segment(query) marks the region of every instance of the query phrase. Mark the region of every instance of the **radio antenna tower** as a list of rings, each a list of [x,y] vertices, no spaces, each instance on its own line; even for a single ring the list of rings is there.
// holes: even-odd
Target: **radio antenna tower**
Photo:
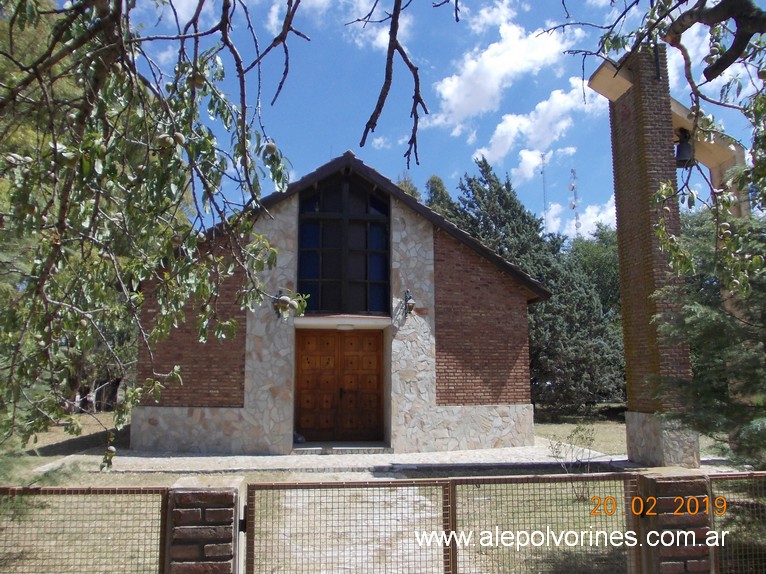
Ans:
[[[575,169],[573,167],[570,172],[571,177],[570,190],[572,193],[572,198],[570,204],[570,209],[574,211],[575,221],[575,237],[579,239],[580,233],[581,223],[579,219],[579,209],[578,211],[579,201],[577,191],[577,177]]]
[[[547,204],[548,206],[547,197],[546,181],[545,168],[545,156],[541,151],[541,169],[543,194],[543,233],[547,233]]]

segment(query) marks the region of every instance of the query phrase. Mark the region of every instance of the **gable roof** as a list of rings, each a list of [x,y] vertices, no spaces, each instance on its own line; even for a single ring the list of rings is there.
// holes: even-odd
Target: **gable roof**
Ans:
[[[533,278],[516,265],[506,260],[475,238],[406,193],[390,180],[358,159],[350,150],[341,155],[298,180],[290,184],[285,192],[276,192],[262,199],[260,204],[267,210],[299,192],[315,185],[328,177],[337,173],[354,173],[370,182],[380,190],[401,202],[433,224],[438,229],[447,233],[492,263],[502,271],[516,280],[532,294],[527,301],[531,303],[547,299],[552,295],[540,282]]]

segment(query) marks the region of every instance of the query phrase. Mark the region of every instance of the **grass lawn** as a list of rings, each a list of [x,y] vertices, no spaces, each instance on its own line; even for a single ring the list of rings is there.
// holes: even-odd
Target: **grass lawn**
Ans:
[[[536,436],[548,439],[565,441],[580,423],[586,425],[594,430],[593,450],[610,455],[623,455],[627,453],[626,435],[623,409],[614,405],[606,405],[590,415],[554,417],[543,409],[538,408],[536,412],[535,431]],[[700,436],[700,451],[702,457],[715,457],[719,456],[714,440],[705,436]]]
[[[32,470],[60,460],[64,457],[85,451],[98,452],[106,447],[107,428],[112,424],[112,413],[81,416],[82,434],[75,437],[66,433],[63,427],[57,426],[38,436],[36,442],[28,444],[9,459],[10,465],[0,461],[0,483],[14,485],[45,484],[46,480]],[[539,409],[535,427],[536,436],[552,440],[566,440],[579,423],[589,424],[594,430],[593,449],[605,454],[618,456],[626,454],[625,426],[620,409],[610,408],[588,417],[567,417],[554,421],[543,411]],[[53,472],[52,478],[57,486],[170,486],[179,478],[180,474],[172,472],[162,473],[99,473],[97,468],[75,468]],[[304,480],[312,481],[328,479],[315,473],[254,472],[245,474],[248,481],[273,482]],[[117,434],[116,445],[119,453],[129,447],[129,430],[125,429]],[[701,442],[703,456],[715,456],[712,440],[702,437]]]

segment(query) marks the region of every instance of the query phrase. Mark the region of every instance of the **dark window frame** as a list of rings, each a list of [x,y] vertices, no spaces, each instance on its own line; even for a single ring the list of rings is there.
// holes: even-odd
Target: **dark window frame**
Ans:
[[[298,250],[298,292],[310,294],[307,310],[308,314],[348,314],[382,316],[391,316],[390,280],[391,271],[390,254],[391,250],[390,223],[391,202],[389,196],[375,189],[375,185],[352,173],[331,175],[316,186],[302,190],[299,195]],[[313,222],[318,225],[318,246],[314,240],[311,245],[306,246],[308,226],[304,225]],[[302,264],[310,256],[317,258],[316,272],[306,277],[307,267]],[[337,232],[340,236],[340,246],[326,247],[328,236],[337,242]],[[364,245],[350,244],[352,230],[358,235],[356,240],[364,239]],[[340,258],[340,261],[326,262],[327,257]],[[340,271],[338,275],[326,275],[332,269]],[[337,197],[339,188],[341,205],[338,210]],[[316,239],[317,227],[313,227],[312,239]],[[381,255],[385,261],[384,265],[379,264]],[[377,272],[374,280],[371,275],[373,271]]]

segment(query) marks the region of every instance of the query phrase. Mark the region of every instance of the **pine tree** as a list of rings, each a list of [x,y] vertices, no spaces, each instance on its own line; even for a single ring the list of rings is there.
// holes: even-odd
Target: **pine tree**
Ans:
[[[479,176],[465,176],[460,182],[458,188],[461,193],[458,199],[459,209],[456,219],[458,226],[477,238],[504,258],[521,266],[526,271],[534,276],[540,271],[540,264],[549,254],[549,246],[542,237],[543,221],[527,210],[518,199],[508,178],[503,182],[496,176],[487,160],[482,158],[475,162],[479,171]]]
[[[731,446],[733,459],[760,468],[766,468],[766,337],[766,278],[763,273],[750,276],[748,290],[744,293],[727,290],[719,261],[721,254],[713,220],[707,211],[685,214],[682,218],[682,244],[689,254],[694,266],[685,276],[684,285],[669,288],[659,295],[672,298],[678,311],[663,318],[663,334],[675,342],[687,342],[690,347],[692,363],[692,380],[664,381],[671,391],[678,394],[684,407],[677,415],[690,427]],[[766,224],[758,218],[729,221],[733,233],[749,238],[750,244],[742,247],[753,252],[766,253]]]
[[[398,181],[397,179],[396,185],[406,193],[416,199],[417,201],[421,201],[421,195],[417,187],[414,183],[412,179],[409,174],[405,173],[405,174],[400,175]]]
[[[440,177],[434,175],[429,178],[426,184],[426,196],[425,205],[436,212],[440,214],[450,221],[454,221],[456,217],[458,206],[452,198],[447,190],[443,181]]]
[[[459,184],[459,208],[455,218],[456,224],[502,256],[542,282],[553,294],[549,300],[532,305],[529,316],[530,364],[533,400],[561,410],[574,410],[605,401],[621,400],[624,392],[624,364],[621,335],[604,313],[597,289],[575,257],[564,249],[566,238],[556,235],[543,235],[543,222],[520,203],[508,177],[502,183],[484,158],[475,162],[480,173],[476,176],[465,175]]]
[[[616,230],[601,222],[596,222],[596,228],[588,239],[579,237],[573,240],[571,247],[572,255],[588,276],[591,282],[596,287],[604,313],[612,317],[615,322],[620,322],[621,309],[619,267]]]

